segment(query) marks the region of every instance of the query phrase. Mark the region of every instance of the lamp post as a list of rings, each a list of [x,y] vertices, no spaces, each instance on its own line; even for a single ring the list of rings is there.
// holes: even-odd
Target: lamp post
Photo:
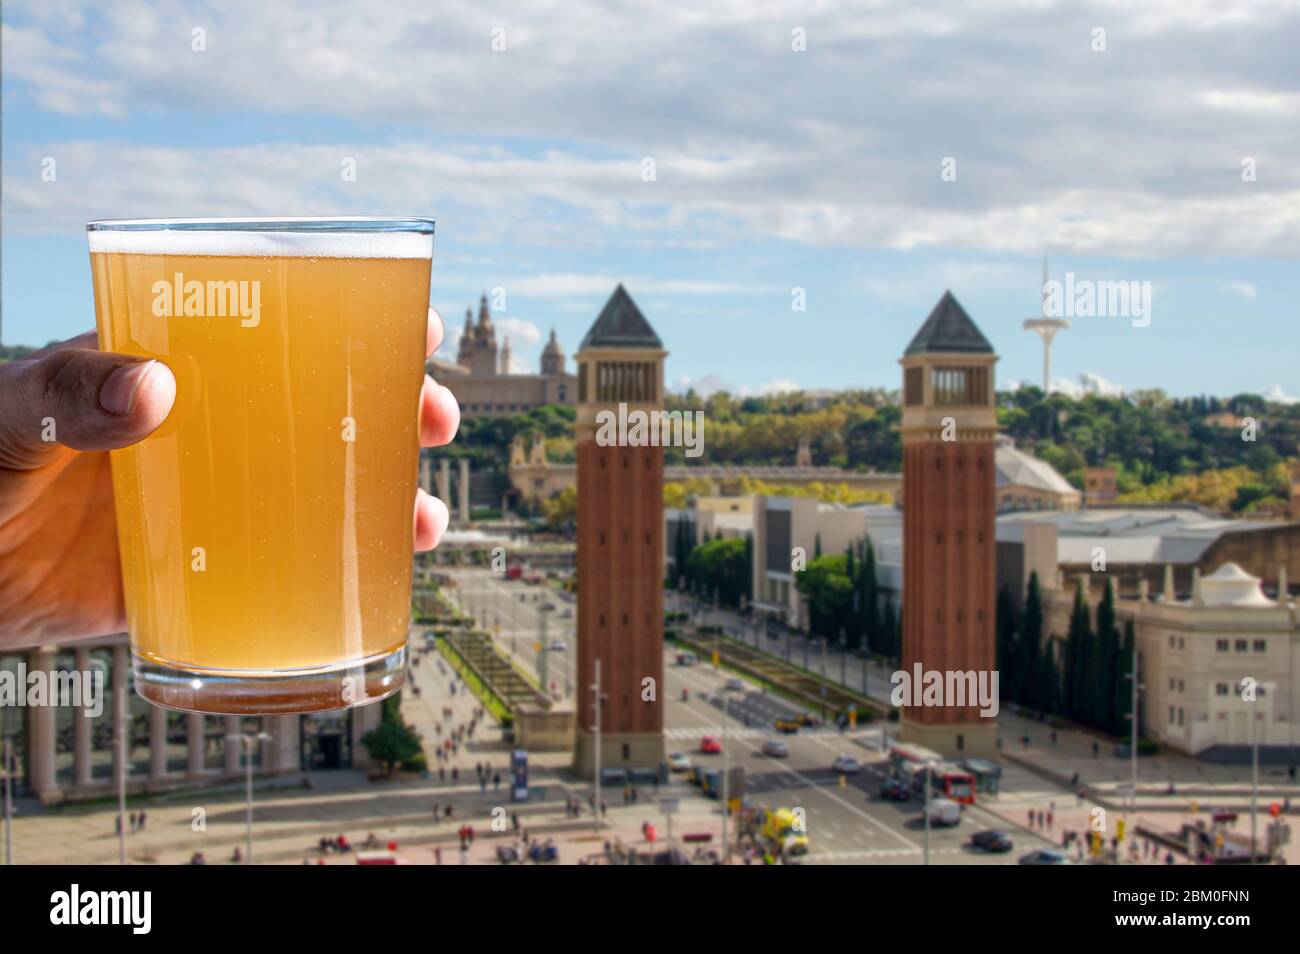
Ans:
[[[3,819],[5,827],[5,866],[12,866],[12,778],[9,740],[6,722],[7,710],[0,710],[0,772],[3,772]]]
[[[241,732],[228,735],[227,740],[239,740],[244,750],[246,770],[246,865],[253,865],[253,774],[252,749],[255,742],[268,741],[272,740],[270,733],[262,732],[251,734]]]

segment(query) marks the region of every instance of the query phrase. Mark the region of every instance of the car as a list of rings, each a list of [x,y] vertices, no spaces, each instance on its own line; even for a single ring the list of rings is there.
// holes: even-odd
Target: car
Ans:
[[[797,733],[800,725],[796,719],[784,718],[776,720],[774,724],[776,731],[786,734],[792,734]]]
[[[798,724],[802,727],[815,727],[820,724],[818,719],[813,715],[807,712],[800,712],[797,717]]]
[[[573,611],[570,607],[565,607],[559,617],[567,619],[573,617]]]
[[[992,853],[1007,853],[1013,850],[1014,844],[1012,840],[1005,832],[997,830],[988,830],[974,833],[971,837],[970,842],[971,848]]]
[[[1072,863],[1063,852],[1052,849],[1040,849],[1021,856],[1018,863],[1022,865],[1068,865]]]
[[[928,816],[930,825],[940,827],[954,827],[960,825],[961,819],[961,804],[946,798],[937,798],[930,801],[928,809]]]
[[[729,691],[743,691],[745,687],[743,682],[739,677],[728,677],[725,683],[725,689]]]
[[[911,797],[910,787],[902,780],[897,778],[887,778],[882,786],[880,795],[882,799],[890,801],[901,802],[909,801]]]
[[[552,639],[549,645],[549,650],[555,652],[563,652],[567,650],[567,643],[562,639]]]
[[[832,766],[833,771],[846,775],[850,775],[859,773],[861,766],[858,760],[853,756],[846,754],[840,754],[835,759]]]
[[[699,750],[701,754],[722,754],[722,743],[715,737],[707,735],[701,738]]]
[[[697,663],[697,658],[695,654],[691,652],[678,652],[675,658],[678,665],[686,667],[693,666]]]
[[[762,751],[765,755],[776,758],[784,758],[789,756],[789,747],[783,740],[775,738],[768,738],[763,744]]]
[[[685,772],[690,770],[692,766],[689,758],[685,753],[677,752],[668,754],[667,760],[670,770],[674,772]]]
[[[539,610],[541,612],[552,612],[556,610],[555,604],[550,602],[545,602],[540,605]]]

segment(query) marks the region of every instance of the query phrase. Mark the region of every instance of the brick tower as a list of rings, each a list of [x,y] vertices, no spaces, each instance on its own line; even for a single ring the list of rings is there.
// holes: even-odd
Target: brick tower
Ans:
[[[620,283],[579,346],[577,416],[577,509],[578,636],[576,769],[591,772],[595,755],[595,663],[599,661],[601,690],[600,761],[603,768],[657,768],[664,757],[663,728],[663,451],[661,446],[625,446],[597,440],[598,414],[604,410],[620,416],[620,404],[626,404],[626,412],[661,410],[663,398],[663,344]]]
[[[904,565],[902,669],[912,678],[919,663],[925,672],[965,671],[992,673],[995,667],[995,445],[994,350],[952,294],[946,291],[903,355],[903,491]],[[987,755],[996,750],[996,719],[980,717],[978,704],[909,707],[901,709],[901,738],[949,755]]]

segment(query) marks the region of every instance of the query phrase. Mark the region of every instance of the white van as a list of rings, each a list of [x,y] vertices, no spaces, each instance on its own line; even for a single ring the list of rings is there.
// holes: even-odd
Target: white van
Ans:
[[[938,826],[956,826],[960,824],[961,818],[961,805],[949,799],[940,798],[930,800],[929,815],[931,825]]]

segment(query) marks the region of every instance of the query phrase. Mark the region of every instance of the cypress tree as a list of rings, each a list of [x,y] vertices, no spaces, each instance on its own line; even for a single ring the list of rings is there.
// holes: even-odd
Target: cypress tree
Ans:
[[[1096,639],[1094,644],[1096,656],[1095,677],[1088,682],[1094,691],[1094,708],[1097,727],[1114,734],[1121,734],[1123,728],[1117,725],[1121,714],[1115,705],[1115,694],[1112,690],[1121,676],[1119,667],[1120,639],[1116,624],[1113,581],[1107,578],[1103,598],[1098,606],[1096,614]]]
[[[1091,639],[1090,613],[1081,586],[1076,592],[1066,640],[1065,684],[1065,710],[1068,716],[1074,720],[1091,724],[1087,711],[1087,685],[1090,675],[1089,668],[1091,664],[1089,646]]]
[[[1040,659],[1042,655],[1043,621],[1041,590],[1036,571],[1031,576],[1026,588],[1026,599],[1019,630],[1019,657],[1024,676],[1022,702],[1039,711],[1046,711],[1044,696],[1047,687],[1040,686]]]

